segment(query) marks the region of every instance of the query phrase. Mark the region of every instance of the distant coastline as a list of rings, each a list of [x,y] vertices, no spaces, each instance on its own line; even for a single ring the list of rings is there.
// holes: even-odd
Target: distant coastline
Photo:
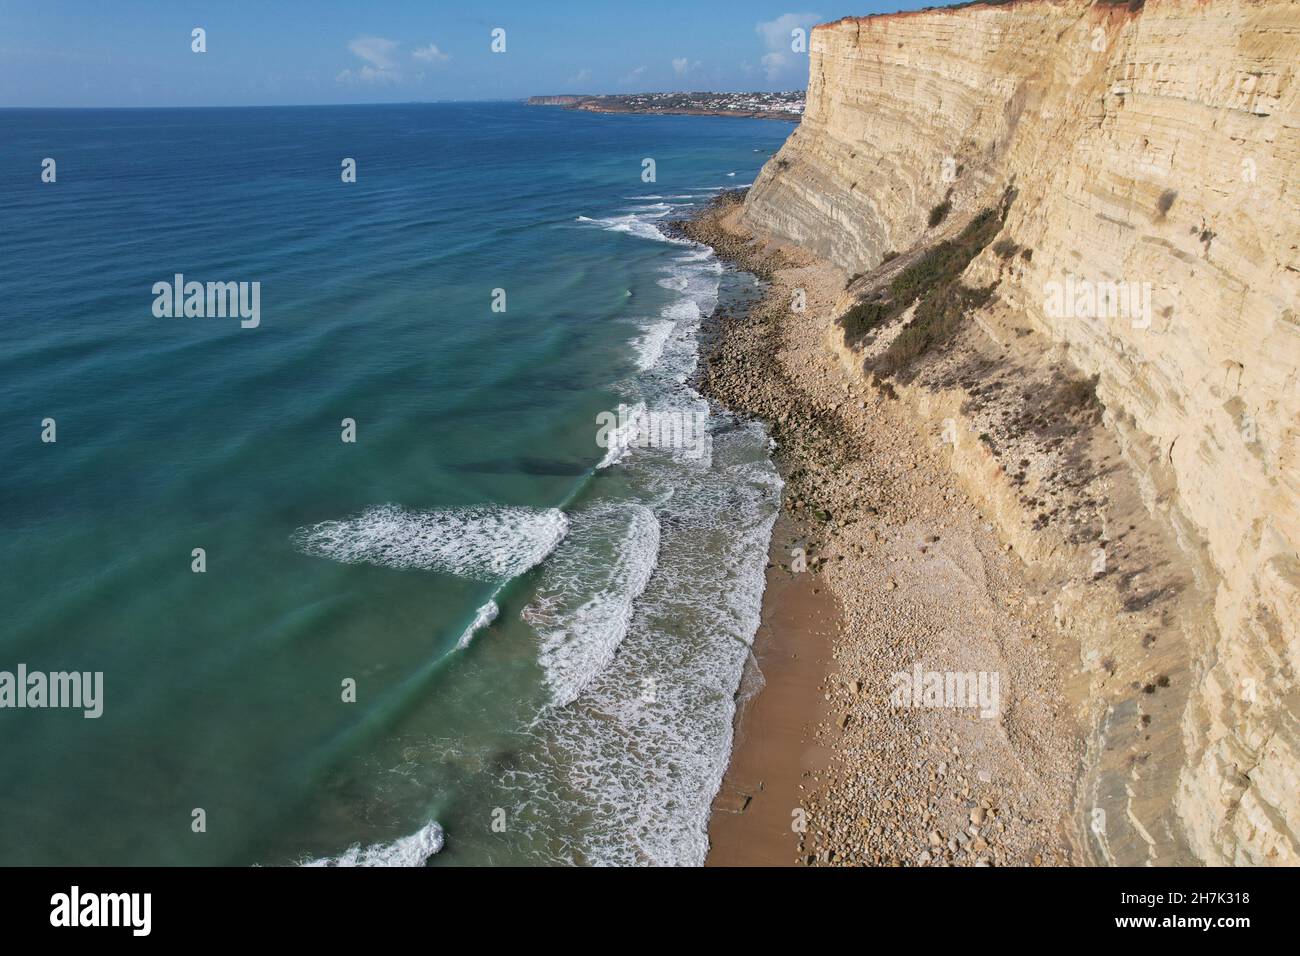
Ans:
[[[709,115],[782,120],[797,123],[802,117],[805,99],[805,91],[770,93],[650,93],[611,95],[545,95],[528,97],[526,104],[536,106],[556,106],[561,108],[606,113],[631,113],[669,115]]]

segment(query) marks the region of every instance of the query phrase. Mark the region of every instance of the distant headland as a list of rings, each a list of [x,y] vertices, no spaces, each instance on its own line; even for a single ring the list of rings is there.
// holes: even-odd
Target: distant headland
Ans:
[[[805,91],[729,93],[691,92],[642,93],[618,95],[554,95],[532,96],[527,99],[528,105],[551,106],[605,113],[643,113],[667,115],[713,115],[798,121],[802,115],[805,103]]]

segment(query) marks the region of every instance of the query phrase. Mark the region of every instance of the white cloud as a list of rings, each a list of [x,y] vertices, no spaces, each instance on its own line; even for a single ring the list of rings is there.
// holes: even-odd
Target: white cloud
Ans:
[[[763,37],[768,48],[773,50],[780,49],[790,50],[791,31],[797,28],[808,30],[823,19],[818,13],[787,13],[770,21],[759,23],[756,29]]]
[[[671,61],[674,72],[679,76],[685,76],[694,71],[698,70],[702,65],[700,61],[691,62],[688,58],[684,57],[675,58]]]
[[[435,44],[431,43],[426,47],[417,49],[412,52],[413,57],[420,60],[431,63],[440,63],[445,62],[450,59],[450,56],[439,49]]]
[[[394,51],[399,44],[395,41],[380,37],[361,36],[356,38],[349,43],[349,50],[357,56],[366,61],[378,70],[390,70],[395,68],[396,64],[392,57]]]
[[[348,49],[365,63],[357,69],[346,69],[336,74],[336,82],[343,84],[391,85],[401,81],[402,75],[397,69],[394,54],[399,44],[395,41],[380,37],[362,36],[354,39],[348,44]]]
[[[630,84],[639,80],[646,70],[646,67],[642,65],[637,67],[620,79],[620,84]]]
[[[576,74],[568,79],[568,84],[580,84],[585,83],[591,79],[592,71],[588,68],[583,68]]]
[[[791,56],[779,51],[774,51],[764,55],[761,59],[761,64],[769,81],[775,81],[788,70],[791,60]]]
[[[775,82],[784,77],[789,78],[798,69],[806,69],[802,62],[802,54],[796,55],[792,50],[792,31],[800,28],[806,31],[823,19],[818,13],[786,13],[772,20],[759,23],[756,28],[769,52],[762,57],[761,64],[770,82]]]

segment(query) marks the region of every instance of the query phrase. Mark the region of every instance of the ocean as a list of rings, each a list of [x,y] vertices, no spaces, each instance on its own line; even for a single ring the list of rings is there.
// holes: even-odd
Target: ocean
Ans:
[[[757,627],[768,544],[781,492],[765,430],[713,408],[692,388],[701,322],[720,300],[754,295],[753,277],[724,268],[707,248],[664,234],[659,225],[752,178],[791,131],[790,123],[726,118],[606,115],[502,103],[309,108],[129,110],[0,110],[0,206],[5,212],[0,339],[0,671],[103,673],[101,717],[73,709],[0,707],[0,864],[367,865],[702,864],[708,812],[729,756],[735,696]],[[196,298],[196,315],[159,313],[160,289],[186,283],[244,283],[257,291],[256,323]],[[355,161],[356,182],[343,182],[344,159]]]

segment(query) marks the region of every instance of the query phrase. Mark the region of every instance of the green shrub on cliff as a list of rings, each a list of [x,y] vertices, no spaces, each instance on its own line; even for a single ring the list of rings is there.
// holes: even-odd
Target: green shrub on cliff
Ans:
[[[947,216],[951,209],[952,205],[948,199],[946,199],[931,209],[928,219],[928,227],[933,228],[940,224]]]
[[[883,353],[868,364],[867,370],[881,377],[896,375],[908,367],[915,359],[936,347],[947,343],[957,332],[966,313],[986,303],[993,293],[993,287],[973,288],[964,285],[959,278],[968,265],[1000,232],[1015,192],[1008,188],[999,207],[986,208],[973,218],[958,236],[936,244],[898,274],[889,284],[886,297],[879,293],[852,306],[840,319],[847,343],[856,344],[873,331],[893,321],[915,302],[917,306],[912,319]]]
[[[997,210],[990,208],[982,211],[970,222],[958,237],[938,243],[917,261],[903,270],[890,284],[890,294],[896,300],[903,302],[905,307],[922,294],[941,284],[954,280],[1001,229],[1002,220]]]
[[[857,303],[841,316],[840,323],[845,333],[846,342],[854,343],[860,341],[870,332],[893,318],[893,304],[883,300],[867,300]]]
[[[971,288],[957,281],[927,294],[918,305],[912,321],[897,336],[886,351],[872,363],[870,370],[881,376],[896,375],[919,357],[935,347],[945,344],[955,336],[966,313],[985,304],[991,296],[994,287]]]

